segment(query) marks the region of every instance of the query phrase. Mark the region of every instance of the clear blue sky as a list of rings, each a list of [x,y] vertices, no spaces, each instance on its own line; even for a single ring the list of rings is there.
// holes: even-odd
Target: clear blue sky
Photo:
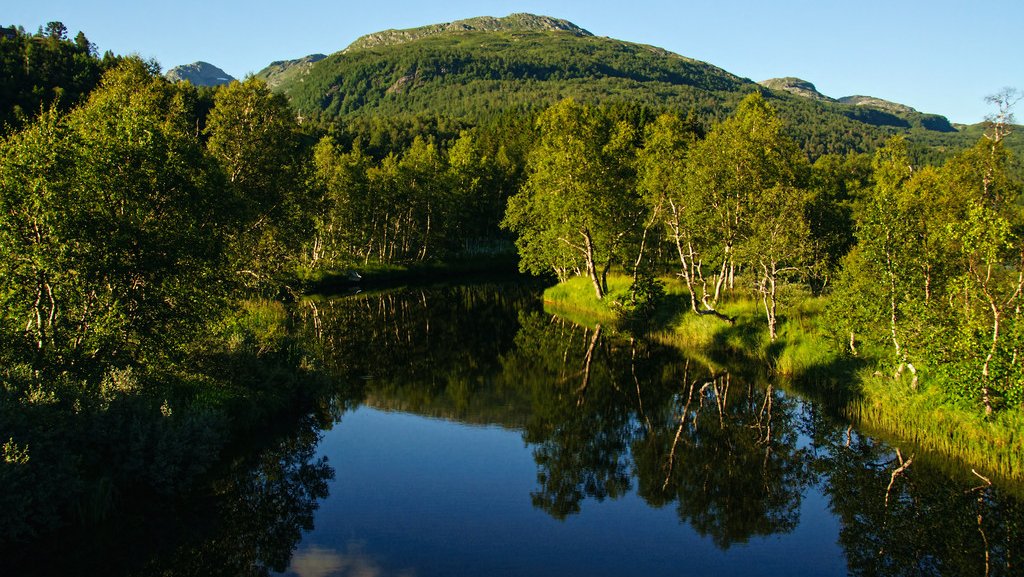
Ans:
[[[1024,0],[860,0],[856,2],[824,0],[617,0],[533,0],[529,1],[465,0],[437,2],[406,0],[296,0],[289,2],[262,0],[183,0],[162,2],[97,0],[6,0],[0,23],[21,25],[31,31],[51,20],[63,21],[73,36],[80,30],[101,49],[121,54],[134,53],[158,60],[165,69],[199,60],[210,62],[239,78],[259,70],[272,61],[340,50],[361,35],[389,28],[404,28],[483,15],[502,16],[515,12],[528,12],[568,19],[597,35],[655,45],[720,67],[756,81],[774,77],[796,76],[814,83],[820,92],[833,97],[862,94],[906,104],[922,111],[946,115],[952,122],[975,123],[993,110],[983,98],[1007,86],[1024,90],[1024,43],[1018,34],[1024,21]]]

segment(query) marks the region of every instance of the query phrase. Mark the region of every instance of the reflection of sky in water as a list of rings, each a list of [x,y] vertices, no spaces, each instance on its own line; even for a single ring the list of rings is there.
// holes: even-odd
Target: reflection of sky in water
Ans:
[[[470,426],[363,407],[345,415],[339,425],[326,433],[320,448],[337,472],[329,494],[317,512],[314,531],[305,535],[293,558],[289,573],[301,577],[337,576],[582,575],[593,577],[604,575],[847,575],[845,558],[837,543],[839,526],[814,486],[808,489],[801,504],[801,523],[792,533],[753,538],[723,551],[678,519],[674,503],[660,509],[651,508],[633,491],[618,500],[584,501],[581,512],[559,521],[532,506],[530,493],[537,490],[537,466],[520,432],[493,427]]]
[[[387,577],[391,575],[398,577],[414,577],[415,573],[410,571],[391,574],[385,573],[379,564],[365,552],[363,544],[354,542],[349,543],[345,552],[341,553],[334,550],[315,546],[298,549],[294,554],[289,573],[298,577]]]

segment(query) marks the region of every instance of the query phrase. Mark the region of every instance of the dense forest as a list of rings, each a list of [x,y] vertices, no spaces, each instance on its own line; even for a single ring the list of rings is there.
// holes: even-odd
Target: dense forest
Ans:
[[[485,46],[470,60],[459,54],[465,37],[428,39],[453,49],[430,69],[398,58],[389,74],[415,67],[408,89],[440,69],[460,96],[422,102],[423,110],[391,109],[386,94],[375,107],[339,117],[373,90],[339,84],[314,120],[308,117],[315,93],[277,94],[259,77],[205,90],[165,80],[157,64],[130,57],[100,56],[82,33],[70,41],[63,25],[54,21],[34,35],[16,28],[0,39],[2,145],[0,163],[0,485],[35,493],[37,508],[13,490],[0,494],[0,522],[13,540],[68,522],[96,520],[111,502],[137,489],[175,494],[213,467],[227,439],[309,398],[303,387],[323,377],[308,352],[282,335],[280,301],[293,301],[317,278],[352,270],[519,252],[521,270],[560,279],[585,276],[598,299],[609,298],[608,274],[626,274],[632,283],[625,299],[657,307],[666,275],[686,283],[690,313],[731,321],[718,305],[742,293],[759,301],[767,334],[774,341],[794,295],[825,295],[832,341],[845,354],[870,358],[896,386],[939,388],[945,400],[990,416],[1023,410],[1024,373],[1018,351],[1024,342],[1024,226],[1020,156],[1008,147],[1014,92],[994,96],[994,119],[970,146],[924,148],[925,139],[900,137],[839,114],[830,125],[801,120],[818,104],[775,95],[746,82],[699,75],[700,66],[680,58],[673,77],[658,69],[637,78],[654,49],[596,41],[556,53],[532,36],[514,39],[537,53],[529,71],[501,61],[501,45]],[[507,93],[516,105],[491,108],[486,99],[505,88],[505,74],[565,79],[577,98],[547,99],[515,88]],[[651,92],[647,100],[614,97],[638,79],[673,86],[672,90],[740,88],[746,95],[702,92],[679,107],[672,95]],[[573,78],[579,49],[618,72],[599,85]],[[384,47],[346,61],[348,66],[377,67]],[[402,92],[402,73],[384,91]],[[601,91],[600,105],[586,94]]]

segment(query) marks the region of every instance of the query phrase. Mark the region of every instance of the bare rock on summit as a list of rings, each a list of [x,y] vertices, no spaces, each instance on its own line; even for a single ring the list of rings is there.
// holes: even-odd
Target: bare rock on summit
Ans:
[[[177,66],[167,71],[165,75],[168,79],[174,82],[188,81],[195,86],[216,86],[230,83],[236,79],[218,67],[206,62],[198,61],[191,64]]]
[[[914,108],[901,104],[870,96],[855,95],[840,98],[839,102],[860,107],[871,108],[884,111],[895,114],[912,114],[917,112]]]
[[[835,100],[818,92],[814,84],[799,78],[791,77],[785,77],[783,78],[775,78],[762,81],[759,84],[772,90],[783,91],[794,95],[815,100],[822,101],[835,102]]]
[[[473,18],[403,30],[387,30],[360,37],[342,52],[349,52],[354,50],[408,43],[429,36],[453,32],[496,31],[522,32],[527,31],[559,31],[578,36],[593,36],[590,32],[566,20],[546,16],[523,13],[516,13],[508,16],[499,18],[487,16]]]
[[[275,61],[256,74],[256,77],[264,79],[269,87],[274,88],[283,83],[296,80],[301,81],[302,77],[308,74],[311,67],[316,63],[327,57],[323,54],[312,54],[298,59]]]

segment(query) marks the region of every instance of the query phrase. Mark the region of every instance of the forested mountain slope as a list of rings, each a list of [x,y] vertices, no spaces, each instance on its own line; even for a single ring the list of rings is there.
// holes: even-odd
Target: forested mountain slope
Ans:
[[[566,97],[593,103],[624,103],[651,109],[691,112],[704,124],[727,117],[745,94],[760,90],[780,112],[794,136],[812,158],[827,153],[872,150],[893,134],[906,134],[920,157],[942,155],[944,150],[967,147],[972,140],[957,132],[943,116],[922,113],[901,105],[879,106],[858,98],[849,102],[825,98],[811,99],[769,83],[766,87],[707,63],[691,59],[660,48],[598,36],[563,20],[526,14],[514,14],[504,18],[484,17],[406,30],[389,30],[364,36],[345,49],[312,63],[307,59],[292,61],[303,67],[301,74],[288,74],[288,63],[277,62],[257,75],[273,81],[276,90],[285,94],[301,117],[323,124],[375,117],[440,117],[475,124],[502,112],[542,109]]]

